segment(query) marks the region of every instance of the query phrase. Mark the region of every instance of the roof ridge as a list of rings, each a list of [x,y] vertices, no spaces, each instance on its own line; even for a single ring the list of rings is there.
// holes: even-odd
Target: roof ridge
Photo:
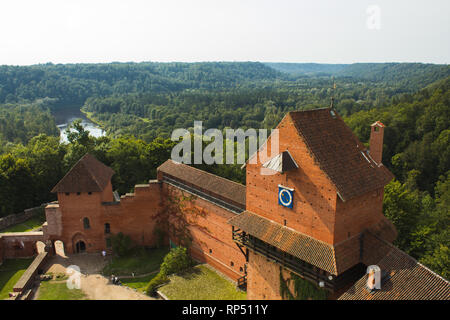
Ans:
[[[171,159],[169,159],[167,160],[157,168],[157,170],[168,161],[170,161],[175,164],[178,165],[182,165],[198,171],[215,177],[220,179],[225,180],[228,182],[231,182],[240,186],[246,187],[245,185],[234,181],[226,178],[224,178],[218,175],[208,172],[204,170],[199,169],[189,165],[175,161]]]

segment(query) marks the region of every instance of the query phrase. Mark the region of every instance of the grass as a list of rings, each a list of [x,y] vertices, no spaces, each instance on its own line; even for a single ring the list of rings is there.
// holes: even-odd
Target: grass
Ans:
[[[12,292],[14,286],[31,263],[34,259],[6,259],[0,267],[0,300],[8,299],[9,295],[9,292]]]
[[[145,293],[145,290],[150,280],[154,278],[158,273],[159,272],[155,272],[155,273],[146,276],[131,278],[124,279],[120,279],[120,280],[122,284],[137,290],[142,293]]]
[[[87,300],[86,295],[79,289],[69,289],[65,281],[58,282],[50,281],[45,281],[40,283],[38,300]]]
[[[218,274],[205,266],[201,265],[192,268],[187,272],[181,275],[176,275],[170,276],[170,283],[158,289],[171,300],[246,300],[246,293],[237,289],[233,283]]]
[[[112,274],[118,276],[122,275],[127,276],[133,273],[136,275],[141,275],[158,270],[162,262],[165,255],[169,252],[168,248],[151,249],[135,248],[129,252],[126,256],[118,257],[114,257],[110,263],[103,268],[103,273],[106,277]]]
[[[5,229],[0,231],[0,233],[24,232],[28,232],[33,230],[41,226],[45,221],[44,217],[40,217],[36,216],[29,219],[22,223],[15,225],[9,227]]]

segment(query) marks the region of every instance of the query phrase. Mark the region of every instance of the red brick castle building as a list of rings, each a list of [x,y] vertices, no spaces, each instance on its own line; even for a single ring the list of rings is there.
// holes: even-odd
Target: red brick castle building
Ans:
[[[383,189],[393,176],[381,162],[384,125],[376,121],[372,126],[369,151],[357,138],[332,108],[314,110],[288,113],[278,126],[280,152],[268,161],[260,161],[259,153],[270,151],[272,136],[255,155],[257,162],[246,164],[246,186],[228,180],[183,164],[168,160],[157,169],[157,179],[143,185],[136,185],[133,193],[119,197],[113,192],[111,181],[114,171],[89,155],[85,155],[52,190],[57,193],[58,201],[47,206],[44,238],[53,242],[62,241],[67,253],[110,251],[110,235],[121,232],[131,237],[136,244],[153,247],[158,240],[155,230],[162,217],[167,218],[167,225],[178,222],[171,215],[176,209],[184,222],[192,240],[189,250],[194,259],[207,263],[247,288],[248,299],[279,299],[286,298],[281,289],[284,284],[293,292],[296,278],[311,284],[330,299],[448,299],[450,295],[449,283],[391,244],[396,236],[396,229],[382,214]],[[366,268],[371,265],[378,265],[381,270],[381,288],[377,290],[366,290]],[[186,201],[181,207],[175,199]],[[176,244],[179,239],[169,238]]]

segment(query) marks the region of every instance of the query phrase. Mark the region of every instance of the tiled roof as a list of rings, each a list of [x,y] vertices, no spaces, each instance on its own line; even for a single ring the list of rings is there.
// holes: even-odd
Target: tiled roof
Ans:
[[[297,130],[321,168],[335,185],[339,195],[344,201],[377,189],[384,187],[393,177],[389,170],[382,165],[377,165],[371,158],[366,148],[358,139],[334,110],[334,116],[330,112],[330,108],[305,111],[295,111],[288,114],[291,118]]]
[[[365,265],[378,265],[383,273],[387,275],[381,280],[381,289],[370,292],[366,289],[367,275],[358,280],[352,287],[339,297],[340,300],[450,300],[450,284],[449,282],[418,262],[407,254],[389,243],[375,236],[368,234],[372,239],[369,241],[372,245],[363,250],[375,250],[375,252],[367,252]],[[379,261],[373,260],[378,255]],[[371,261],[367,261],[368,257]]]
[[[245,208],[246,202],[246,187],[243,185],[221,177],[184,164],[178,163],[171,160],[168,160],[156,169],[170,178],[176,179],[184,183],[202,190],[220,198],[224,200],[229,200]]]
[[[388,221],[383,221],[374,227],[337,244],[333,245],[326,243],[258,215],[249,211],[245,211],[229,220],[228,223],[265,242],[275,247],[334,275],[339,275],[359,263],[363,261],[365,252],[369,257],[373,256],[373,252],[369,252],[369,248],[376,247],[381,250],[378,245],[378,239],[374,245],[373,239],[365,234],[371,234],[371,229],[377,230],[380,236],[389,241],[393,240],[392,236],[395,231],[390,228]]]
[[[267,219],[261,216],[246,211],[229,220],[228,223],[263,241],[280,249],[298,258],[333,274],[337,274],[333,246],[323,242]]]
[[[102,163],[90,154],[87,154],[81,158],[57,184],[52,190],[52,192],[101,192],[106,186],[114,173],[112,169]]]

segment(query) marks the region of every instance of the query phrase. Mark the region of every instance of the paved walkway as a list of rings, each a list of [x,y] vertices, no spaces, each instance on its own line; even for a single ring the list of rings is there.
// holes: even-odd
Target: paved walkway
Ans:
[[[125,286],[110,285],[108,279],[101,275],[101,271],[110,258],[105,258],[98,254],[79,254],[66,257],[57,255],[49,259],[45,272],[58,273],[66,273],[66,268],[71,265],[75,265],[80,268],[81,276],[81,289],[87,296],[91,300],[154,300],[154,299]]]

